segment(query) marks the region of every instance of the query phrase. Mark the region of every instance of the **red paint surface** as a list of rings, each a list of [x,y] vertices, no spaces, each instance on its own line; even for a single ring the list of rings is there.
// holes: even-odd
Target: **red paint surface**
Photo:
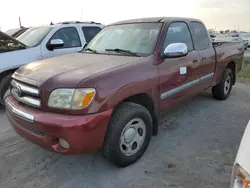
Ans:
[[[38,145],[46,149],[66,154],[83,153],[92,151],[102,147],[106,131],[107,126],[109,121],[112,110],[106,111],[101,113],[83,116],[69,116],[61,114],[45,113],[42,112],[29,107],[20,105],[12,96],[8,96],[8,101],[14,106],[23,111],[32,115],[36,118],[34,123],[32,123],[22,119],[6,109],[8,118],[12,126],[17,133],[25,138]],[[70,147],[68,150],[65,150],[58,145],[58,138],[63,138],[69,143]],[[24,127],[30,127],[45,134],[44,136],[40,136],[30,131],[23,128]]]

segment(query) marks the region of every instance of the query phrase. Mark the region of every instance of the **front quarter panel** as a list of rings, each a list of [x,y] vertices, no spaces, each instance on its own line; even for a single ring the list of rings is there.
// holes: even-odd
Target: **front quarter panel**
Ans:
[[[134,95],[143,93],[149,95],[152,99],[155,105],[155,109],[158,109],[159,94],[158,75],[158,70],[157,66],[153,65],[153,56],[144,59],[138,62],[132,63],[117,67],[93,76],[81,82],[78,87],[87,88],[95,88],[97,92],[95,98],[89,108],[88,112],[93,113],[105,111],[111,109],[115,107],[127,98]]]
[[[35,48],[31,48],[20,50],[9,52],[1,53],[0,56],[0,72],[3,72],[7,70],[14,69],[21,67],[23,65],[31,63],[31,62],[39,60],[41,57],[40,48],[38,47],[33,47]]]

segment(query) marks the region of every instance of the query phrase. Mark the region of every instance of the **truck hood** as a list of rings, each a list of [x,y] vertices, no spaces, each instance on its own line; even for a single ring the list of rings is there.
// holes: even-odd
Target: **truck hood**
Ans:
[[[69,86],[74,87],[78,85],[82,80],[88,77],[103,71],[117,67],[125,64],[134,62],[146,58],[144,57],[122,56],[118,55],[114,55],[82,53],[76,53],[72,54],[56,57],[31,63],[20,68],[15,72],[14,77],[19,80],[34,85],[38,86],[38,87],[46,82],[53,83],[58,86],[63,85],[63,87]]]
[[[14,38],[0,31],[0,53],[11,51],[23,49],[25,49],[28,47],[22,43]]]
[[[40,47],[38,46],[39,47],[30,48],[19,50],[6,52],[4,53],[0,53],[0,72],[7,71],[5,70],[15,69],[32,62],[36,61],[41,58]]]
[[[242,138],[238,152],[236,158],[235,163],[240,165],[244,170],[250,174],[250,146],[249,148],[250,140],[250,119],[249,122],[246,128]]]

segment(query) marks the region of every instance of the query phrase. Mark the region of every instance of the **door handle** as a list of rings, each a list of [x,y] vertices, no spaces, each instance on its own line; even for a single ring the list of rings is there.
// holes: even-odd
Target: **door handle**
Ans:
[[[198,61],[198,59],[194,59],[193,62],[193,63],[197,63]]]

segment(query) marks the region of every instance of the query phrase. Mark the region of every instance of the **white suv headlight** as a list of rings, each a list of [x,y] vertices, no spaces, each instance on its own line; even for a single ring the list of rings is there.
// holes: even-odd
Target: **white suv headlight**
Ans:
[[[242,167],[238,166],[235,169],[234,175],[233,179],[234,178],[232,182],[231,188],[250,188],[250,176]]]
[[[94,97],[96,92],[95,89],[91,88],[86,88],[84,89],[57,89],[53,91],[52,92],[49,97],[48,105],[49,107],[67,109],[81,109],[87,107],[92,101]]]

